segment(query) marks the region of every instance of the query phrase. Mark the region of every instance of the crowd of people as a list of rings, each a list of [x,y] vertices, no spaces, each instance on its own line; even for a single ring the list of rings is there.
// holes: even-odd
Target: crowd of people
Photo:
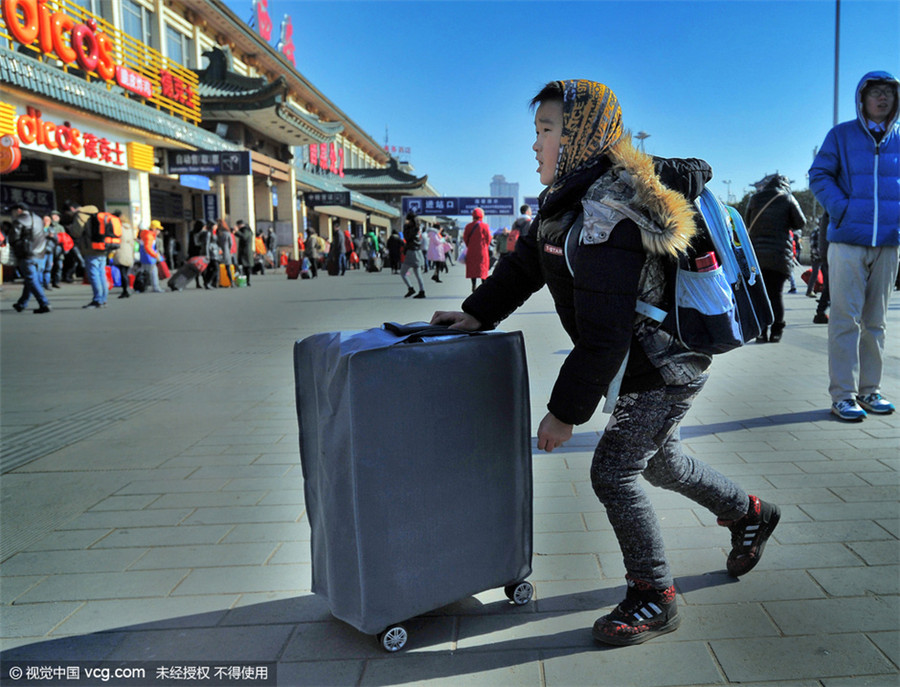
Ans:
[[[197,287],[206,289],[242,285],[251,286],[252,275],[276,267],[276,238],[274,230],[256,232],[241,219],[231,228],[225,218],[207,223],[197,221],[188,237],[188,248],[185,254],[179,241],[164,229],[161,221],[151,220],[146,227],[135,230],[119,211],[110,214],[118,228],[112,244],[97,244],[92,241],[90,226],[100,211],[93,205],[83,206],[67,201],[63,211],[54,210],[41,217],[23,203],[15,203],[9,208],[11,220],[3,223],[0,244],[7,248],[17,276],[23,280],[23,293],[12,307],[19,312],[25,311],[33,295],[38,304],[35,314],[51,313],[49,294],[80,277],[92,286],[92,297],[85,309],[106,308],[110,288],[122,288],[118,298],[129,298],[134,293],[158,293],[183,289],[187,282],[194,281]]]

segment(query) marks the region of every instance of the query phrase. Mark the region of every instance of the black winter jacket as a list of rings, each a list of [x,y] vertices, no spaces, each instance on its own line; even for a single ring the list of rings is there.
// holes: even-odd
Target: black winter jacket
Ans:
[[[762,269],[775,271],[787,275],[791,273],[793,258],[793,243],[789,232],[802,228],[806,220],[798,203],[791,193],[789,181],[784,177],[775,175],[762,189],[751,197],[747,208],[745,220],[754,250]]]
[[[620,393],[636,392],[664,386],[676,377],[683,384],[701,374],[711,362],[708,356],[690,352],[635,313],[637,299],[655,303],[664,306],[661,262],[670,261],[675,252],[685,249],[694,231],[693,208],[684,198],[696,198],[712,175],[709,166],[701,160],[654,160],[634,149],[628,141],[612,149],[610,162],[596,170],[596,178],[586,180],[555,207],[543,206],[527,232],[518,240],[514,251],[499,261],[492,275],[463,304],[463,310],[477,318],[487,330],[493,328],[544,285],[548,286],[563,326],[574,344],[560,370],[547,407],[558,419],[569,424],[581,424],[590,419],[628,352],[629,357]],[[566,264],[564,245],[568,231],[585,208],[600,212],[586,224],[574,256],[573,275]]]

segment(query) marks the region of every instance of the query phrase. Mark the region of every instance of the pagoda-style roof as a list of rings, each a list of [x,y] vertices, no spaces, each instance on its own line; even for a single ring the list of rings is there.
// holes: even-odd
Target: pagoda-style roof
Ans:
[[[387,168],[345,168],[342,183],[348,188],[364,192],[375,192],[410,191],[425,187],[428,179],[427,175],[418,177],[400,169],[397,159],[392,157]]]
[[[204,120],[221,121],[240,121],[286,145],[301,145],[330,142],[345,128],[341,122],[326,122],[309,113],[304,112],[288,99],[289,86],[285,77],[281,76],[272,81],[259,77],[250,77],[236,73],[233,69],[233,58],[227,46],[214,48],[204,54],[209,58],[209,67],[197,71],[199,78],[198,91],[201,101],[201,112]]]

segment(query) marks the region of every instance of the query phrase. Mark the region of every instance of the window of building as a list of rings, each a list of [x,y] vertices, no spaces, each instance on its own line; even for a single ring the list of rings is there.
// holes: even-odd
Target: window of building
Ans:
[[[97,16],[101,16],[100,0],[70,0],[76,5]]]
[[[166,54],[169,59],[185,67],[192,67],[193,57],[192,39],[171,25],[166,25]]]
[[[125,32],[136,40],[151,47],[156,47],[153,13],[151,9],[137,0],[121,0],[123,28]]]

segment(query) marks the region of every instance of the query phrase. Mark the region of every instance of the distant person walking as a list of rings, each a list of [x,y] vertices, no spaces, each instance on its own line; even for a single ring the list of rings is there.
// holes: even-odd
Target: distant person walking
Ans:
[[[477,285],[477,280],[481,278],[482,284],[488,276],[490,265],[490,257],[491,233],[487,224],[483,221],[484,213],[483,208],[475,208],[472,213],[473,221],[464,228],[463,239],[466,246],[466,277],[471,280],[473,293]]]
[[[786,324],[783,300],[784,285],[792,271],[794,263],[794,242],[791,230],[803,227],[806,221],[798,202],[791,193],[790,182],[786,177],[776,174],[750,199],[745,217],[753,247],[759,261],[768,297],[771,303],[774,318],[770,334],[764,329],[757,339],[758,343],[779,342]]]
[[[404,297],[425,298],[424,286],[419,271],[422,258],[421,251],[421,233],[416,216],[413,212],[408,212],[404,226],[404,258],[400,273],[401,278],[407,287],[407,292]],[[418,293],[408,280],[406,275],[411,269],[420,287]]]

